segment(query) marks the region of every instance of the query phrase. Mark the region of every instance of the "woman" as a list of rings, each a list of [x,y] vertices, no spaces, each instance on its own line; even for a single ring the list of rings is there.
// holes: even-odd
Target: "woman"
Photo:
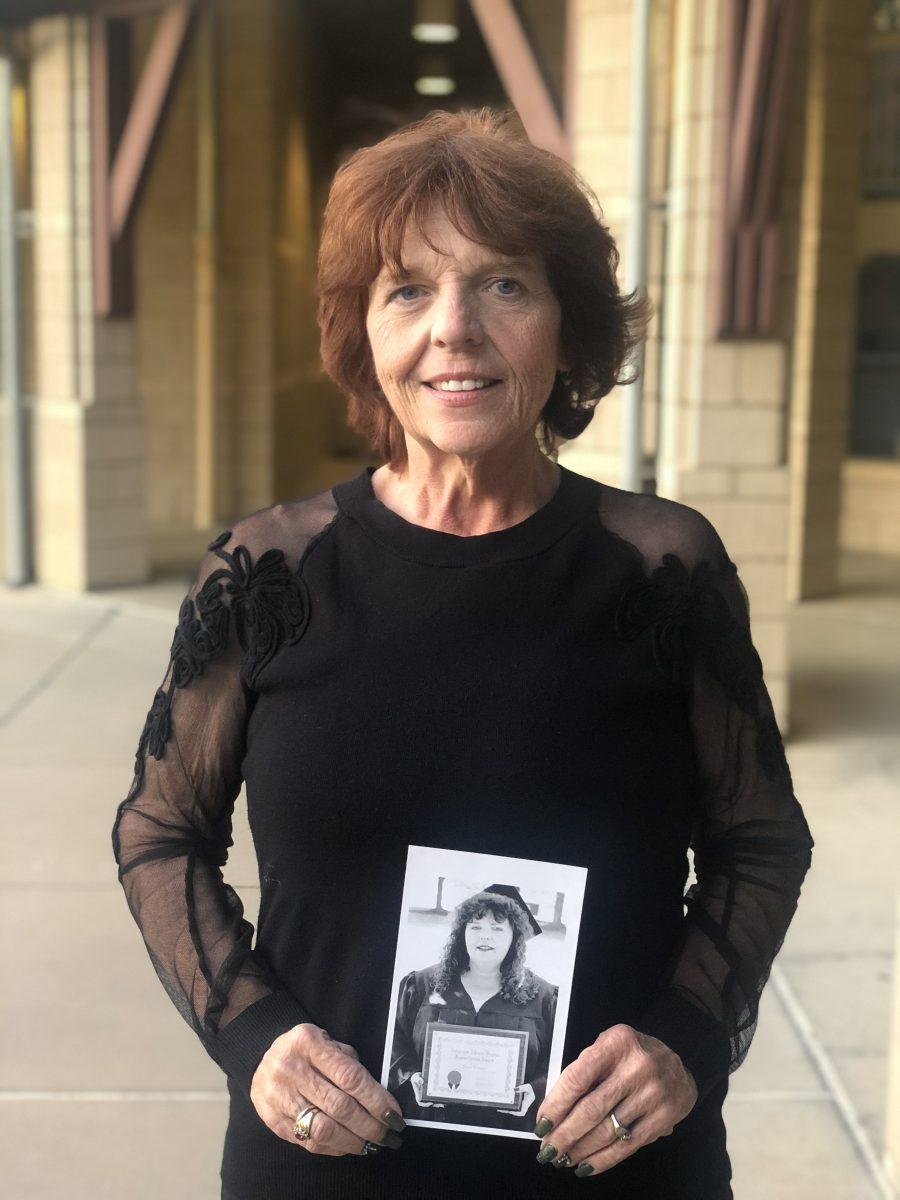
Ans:
[[[112,836],[121,882],[163,985],[227,1076],[231,1103],[222,1166],[224,1194],[241,1199],[546,1196],[591,1184],[598,1196],[709,1200],[731,1196],[721,1103],[754,1033],[759,996],[793,914],[813,844],[793,785],[750,631],[746,594],[717,532],[697,510],[658,496],[630,493],[572,472],[556,461],[557,446],[586,428],[598,399],[618,381],[645,314],[615,283],[616,249],[586,186],[564,162],[528,144],[504,118],[485,113],[436,114],[354,155],[336,174],[324,219],[319,272],[323,364],[349,396],[349,418],[382,462],[322,493],[254,512],[214,540],[181,607],[168,667],[140,737],[133,783],[118,812]],[[377,1083],[391,996],[396,927],[409,845],[539,859],[588,869],[560,1075],[536,1111],[540,1150],[521,1139],[411,1126],[403,1133],[399,1101]],[[223,880],[234,802],[244,780],[261,885],[256,944],[236,893]],[[698,883],[683,895],[692,845]]]
[[[399,1099],[404,1117],[491,1127],[523,1130],[529,1118],[534,1126],[534,1111],[545,1093],[558,989],[526,966],[527,941],[543,931],[514,886],[495,884],[462,902],[454,912],[450,933],[439,964],[422,970],[413,970],[400,981],[388,1089]],[[527,1034],[523,1082],[516,1088],[519,1104],[513,1109],[423,1099],[426,1035],[429,1022],[521,1031]],[[450,1087],[459,1086],[463,1080],[453,1080]]]

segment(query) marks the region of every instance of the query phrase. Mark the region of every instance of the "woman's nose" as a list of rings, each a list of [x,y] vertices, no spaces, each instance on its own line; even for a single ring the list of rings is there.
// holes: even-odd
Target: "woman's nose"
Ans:
[[[460,291],[446,292],[436,299],[432,312],[431,340],[434,345],[444,347],[479,344],[483,336],[476,305],[473,299]]]

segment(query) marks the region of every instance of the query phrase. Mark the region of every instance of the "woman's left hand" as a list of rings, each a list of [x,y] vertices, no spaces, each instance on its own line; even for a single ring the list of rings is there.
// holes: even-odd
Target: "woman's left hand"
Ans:
[[[600,1174],[658,1138],[672,1133],[674,1126],[690,1112],[697,1100],[697,1086],[678,1055],[662,1042],[621,1023],[606,1030],[563,1071],[539,1107],[538,1125],[543,1118],[552,1123],[544,1134],[539,1160],[548,1163],[566,1153],[571,1167],[588,1166],[580,1175]],[[631,1139],[622,1142],[616,1135],[609,1114],[614,1110],[618,1121],[632,1131]]]

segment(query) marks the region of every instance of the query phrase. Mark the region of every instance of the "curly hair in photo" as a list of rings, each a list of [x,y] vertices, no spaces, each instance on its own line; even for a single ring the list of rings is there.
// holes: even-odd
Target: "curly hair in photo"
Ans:
[[[536,996],[539,989],[533,973],[525,962],[527,942],[531,929],[527,918],[520,905],[508,897],[493,892],[479,892],[458,905],[454,912],[451,931],[431,983],[433,990],[442,994],[457,982],[461,974],[469,968],[469,957],[465,943],[465,929],[470,921],[480,919],[489,914],[499,920],[509,920],[513,933],[513,940],[500,968],[502,984],[500,994],[503,998],[522,1006]]]

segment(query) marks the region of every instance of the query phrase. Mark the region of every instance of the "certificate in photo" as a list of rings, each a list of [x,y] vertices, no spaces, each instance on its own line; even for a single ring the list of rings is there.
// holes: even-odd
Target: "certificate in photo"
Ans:
[[[528,1032],[469,1026],[450,1025],[440,1022],[428,1022],[426,1029],[422,1095],[426,1101],[439,1102],[452,1101],[510,1110],[520,1107],[517,1089],[523,1081],[528,1043]]]
[[[504,1136],[532,1138],[537,1109],[560,1070],[587,871],[584,867],[429,847],[409,846],[381,1083],[398,1098],[407,1124]]]

